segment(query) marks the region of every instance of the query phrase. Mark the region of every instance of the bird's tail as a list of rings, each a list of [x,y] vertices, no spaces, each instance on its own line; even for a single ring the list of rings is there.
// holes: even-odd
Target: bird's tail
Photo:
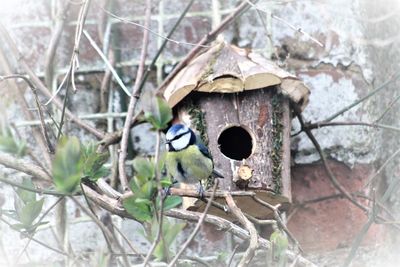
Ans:
[[[217,177],[221,178],[225,178],[224,177],[221,173],[214,169],[213,168],[212,174],[213,174]]]

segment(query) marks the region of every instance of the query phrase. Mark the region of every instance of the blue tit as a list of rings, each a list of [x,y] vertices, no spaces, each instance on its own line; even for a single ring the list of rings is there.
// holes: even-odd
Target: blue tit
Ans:
[[[182,124],[174,124],[168,131],[166,135],[166,147],[167,151],[165,164],[168,172],[176,181],[180,182],[192,184],[200,182],[199,194],[202,194],[203,189],[201,185],[201,180],[206,179],[213,174],[222,178],[220,174],[213,169],[214,165],[210,154],[207,148],[189,127]]]

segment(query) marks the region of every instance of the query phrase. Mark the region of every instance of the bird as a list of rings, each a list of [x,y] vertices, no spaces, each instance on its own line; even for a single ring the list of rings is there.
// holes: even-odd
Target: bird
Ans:
[[[200,186],[198,190],[200,197],[204,197],[204,190],[200,181],[208,178],[213,174],[218,177],[223,178],[223,177],[218,171],[214,170],[214,164],[210,153],[208,149],[190,128],[183,124],[178,123],[171,126],[166,133],[166,156],[165,163],[167,171],[176,181],[188,184],[194,184],[199,182]]]

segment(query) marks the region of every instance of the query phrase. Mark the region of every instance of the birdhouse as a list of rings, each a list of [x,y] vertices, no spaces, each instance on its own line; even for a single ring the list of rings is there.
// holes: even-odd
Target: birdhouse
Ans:
[[[171,80],[162,93],[165,99],[174,110],[175,119],[185,123],[198,133],[208,147],[212,155],[215,168],[226,177],[220,180],[219,189],[231,191],[252,191],[261,199],[273,205],[281,204],[280,208],[284,210],[289,207],[291,199],[290,160],[291,103],[296,103],[302,110],[308,102],[309,90],[300,80],[260,55],[227,43],[221,42],[209,48],[195,58]],[[259,219],[272,218],[272,212],[257,202],[250,196],[236,196],[235,200],[240,209]],[[204,207],[201,201],[191,204],[190,209],[201,211]],[[225,217],[224,212],[216,209],[210,212]],[[216,200],[222,203],[224,199]]]

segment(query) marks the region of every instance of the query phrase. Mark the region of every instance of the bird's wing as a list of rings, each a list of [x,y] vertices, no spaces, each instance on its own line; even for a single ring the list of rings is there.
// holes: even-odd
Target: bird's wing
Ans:
[[[197,145],[201,153],[205,156],[211,159],[212,159],[211,155],[208,149],[204,144],[199,142],[198,144],[197,142]]]

